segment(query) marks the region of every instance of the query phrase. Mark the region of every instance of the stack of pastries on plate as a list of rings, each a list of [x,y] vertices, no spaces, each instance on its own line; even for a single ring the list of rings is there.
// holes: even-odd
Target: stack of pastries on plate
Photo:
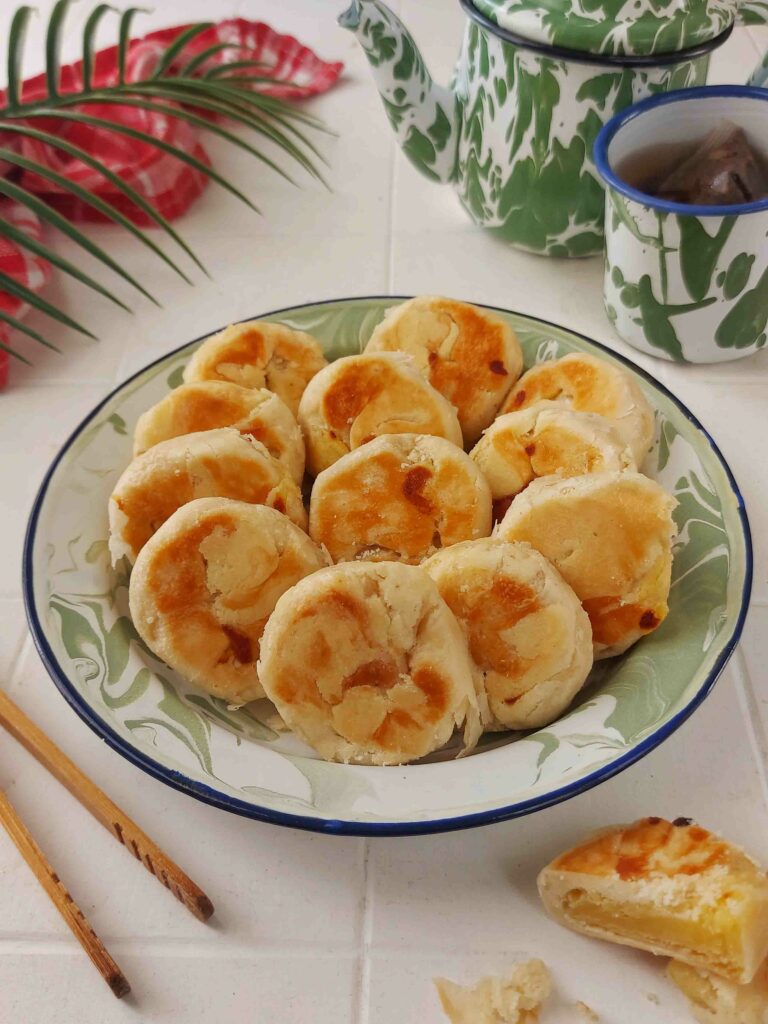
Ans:
[[[267,696],[287,726],[326,759],[359,764],[401,764],[426,756],[461,734],[460,753],[472,750],[483,730],[523,730],[544,726],[563,714],[585,682],[595,659],[616,655],[659,626],[668,612],[675,502],[657,483],[638,472],[653,440],[654,414],[636,382],[613,362],[577,353],[524,370],[521,348],[509,322],[484,309],[444,298],[420,297],[394,307],[377,327],[363,353],[327,363],[315,338],[284,325],[256,322],[234,325],[203,342],[185,368],[183,383],[140,417],[135,429],[133,458],[114,488],[109,505],[111,553],[131,563],[130,610],[139,634],[156,655],[196,685],[235,707]]]

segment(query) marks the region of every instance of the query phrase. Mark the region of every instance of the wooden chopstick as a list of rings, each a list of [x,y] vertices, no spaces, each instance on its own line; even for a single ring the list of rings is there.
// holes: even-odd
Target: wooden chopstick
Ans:
[[[88,921],[63,884],[23,823],[5,794],[0,790],[0,821],[25,860],[92,962],[118,999],[130,993],[130,985],[122,972],[92,928]]]
[[[206,894],[163,851],[30,720],[6,694],[0,690],[0,724],[38,760],[54,777],[58,779],[105,828],[199,920],[207,921],[214,912],[214,906]]]

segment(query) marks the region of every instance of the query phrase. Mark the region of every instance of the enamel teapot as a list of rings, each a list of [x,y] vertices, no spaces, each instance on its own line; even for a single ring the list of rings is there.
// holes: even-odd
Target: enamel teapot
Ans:
[[[603,251],[604,193],[592,161],[592,148],[599,130],[614,114],[649,94],[705,84],[710,54],[728,38],[738,17],[751,24],[768,21],[768,0],[750,0],[738,7],[738,0],[459,0],[468,18],[458,64],[450,88],[439,86],[432,79],[408,30],[381,0],[355,0],[338,22],[353,31],[366,53],[392,127],[404,152],[418,169],[435,182],[452,184],[473,221],[519,248],[552,256],[586,256]]]

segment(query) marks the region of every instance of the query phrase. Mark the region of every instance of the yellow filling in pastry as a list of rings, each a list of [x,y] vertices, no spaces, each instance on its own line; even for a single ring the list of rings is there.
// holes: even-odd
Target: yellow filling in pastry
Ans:
[[[694,918],[691,906],[685,904],[666,908],[646,903],[619,903],[598,894],[587,892],[583,889],[573,889],[563,899],[563,912],[576,923],[603,931],[614,937],[664,948],[673,956],[677,950],[701,955],[708,965],[727,974],[738,975],[733,965],[741,962],[741,926],[727,905],[706,906],[697,905]]]

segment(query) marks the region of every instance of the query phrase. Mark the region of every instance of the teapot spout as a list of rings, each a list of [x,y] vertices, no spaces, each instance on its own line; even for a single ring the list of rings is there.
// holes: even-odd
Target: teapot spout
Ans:
[[[404,152],[417,169],[432,180],[445,183],[455,180],[457,172],[457,158],[460,129],[461,108],[454,93],[433,81],[410,34],[400,20],[379,0],[352,0],[351,6],[339,17],[339,24],[353,32],[366,53],[390,123]]]

